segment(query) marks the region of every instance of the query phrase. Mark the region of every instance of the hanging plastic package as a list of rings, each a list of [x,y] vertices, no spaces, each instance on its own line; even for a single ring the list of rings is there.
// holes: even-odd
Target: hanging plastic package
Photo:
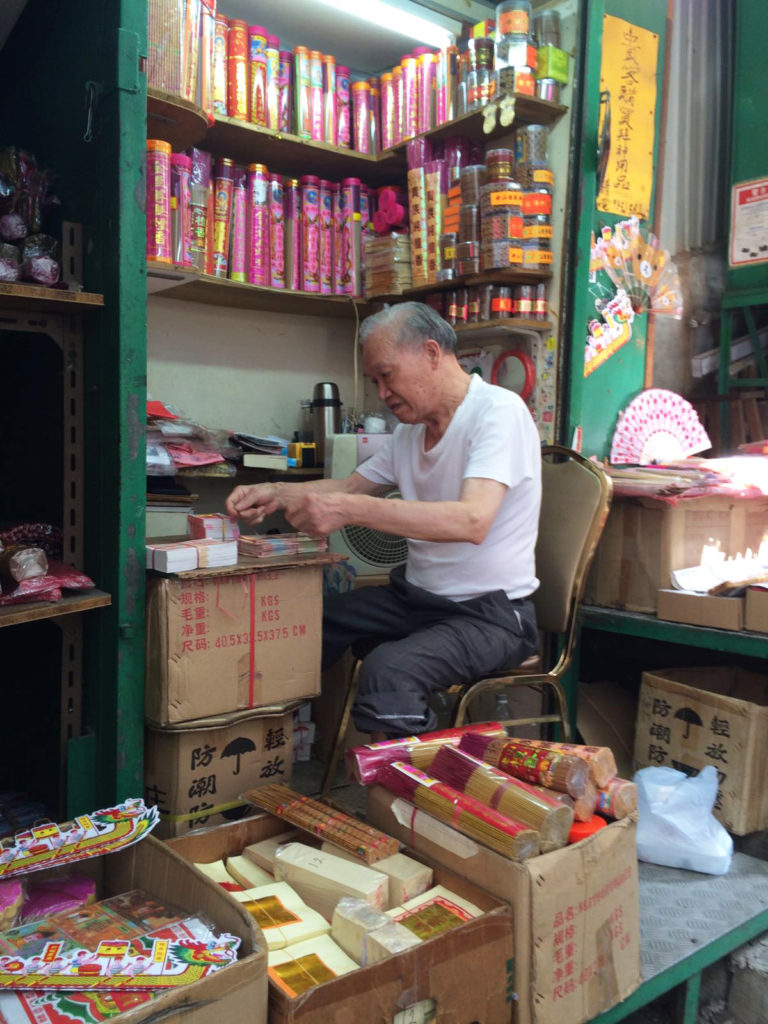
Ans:
[[[672,768],[651,766],[638,771],[633,778],[638,788],[639,821],[637,835],[638,859],[660,865],[718,875],[728,873],[733,853],[733,839],[712,814],[718,787],[717,770],[711,765],[707,765],[695,776],[690,777]]]

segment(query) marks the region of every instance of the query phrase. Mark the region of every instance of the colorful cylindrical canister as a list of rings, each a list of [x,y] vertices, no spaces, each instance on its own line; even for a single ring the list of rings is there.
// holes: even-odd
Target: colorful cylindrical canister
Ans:
[[[312,139],[312,116],[311,93],[310,61],[309,50],[303,46],[296,46],[293,51],[294,59],[295,117],[296,116],[295,134],[302,138]]]
[[[203,273],[208,269],[209,234],[212,237],[212,218],[209,214],[209,195],[211,191],[211,154],[206,151],[193,147],[188,152],[191,162],[190,187],[190,253],[192,264],[198,272]]]
[[[381,91],[379,79],[369,79],[370,91],[369,129],[370,149],[371,154],[378,154],[381,150],[382,146],[381,141]]]
[[[309,53],[310,83],[311,133],[311,137],[317,141],[323,141],[324,137],[323,71],[322,52],[312,49]]]
[[[248,263],[248,283],[267,287],[271,282],[271,270],[269,254],[269,234],[270,228],[269,205],[269,191],[270,177],[266,165],[255,163],[248,166],[248,239],[247,243]]]
[[[416,58],[405,56],[401,62],[402,74],[402,140],[405,141],[417,135],[419,130],[418,107],[418,66]]]
[[[351,112],[350,89],[350,72],[348,67],[337,65],[336,70],[336,102],[337,124],[337,145],[344,147],[350,147],[351,141]]]
[[[436,57],[432,52],[421,53],[417,58],[419,98],[418,107],[418,124],[420,133],[428,131],[435,126],[435,95]]]
[[[336,70],[335,59],[334,55],[324,54],[322,58],[323,88],[323,135],[326,142],[332,144],[337,144],[337,115],[336,92]]]
[[[266,56],[267,40],[267,30],[261,26],[249,26],[249,48],[248,52],[250,91],[249,103],[250,123],[266,126],[267,122],[267,60]]]
[[[162,263],[172,263],[171,240],[171,145],[161,140],[147,140],[146,177],[147,243],[147,258]]]
[[[277,127],[279,131],[290,133],[292,129],[292,119],[291,115],[292,103],[292,87],[294,56],[292,52],[281,50],[279,54],[278,99],[278,123]]]
[[[394,104],[394,133],[395,145],[399,145],[403,139],[403,131],[402,127],[403,117],[403,70],[401,65],[397,65],[392,69],[393,82]]]
[[[217,14],[215,20],[213,48],[212,87],[212,102],[214,115],[227,116],[228,112],[228,83],[227,60],[229,20],[225,15]]]
[[[332,294],[344,294],[343,284],[345,257],[343,249],[343,232],[346,213],[344,206],[344,198],[339,183],[334,183],[332,190],[333,236],[333,269]]]
[[[245,21],[231,19],[229,23],[227,59],[227,110],[228,116],[247,121],[249,117],[248,91],[248,27]]]
[[[320,229],[320,294],[332,294],[333,285],[333,183],[327,180],[320,180],[319,187]]]
[[[364,81],[352,83],[353,133],[353,148],[357,151],[363,153],[370,153],[371,149],[370,136],[370,85]]]
[[[213,275],[225,278],[228,276],[233,184],[235,169],[234,161],[228,158],[219,158],[216,163],[214,190]]]
[[[214,112],[213,107],[212,85],[213,79],[213,52],[215,29],[215,0],[202,0],[200,32],[200,46],[199,69],[197,89],[197,104],[205,113],[209,123],[213,123]]]
[[[182,75],[182,98],[193,104],[197,101],[197,85],[199,54],[201,7],[201,0],[188,0],[183,9],[184,20],[181,57]]]
[[[170,203],[172,255],[172,261],[182,266],[191,267],[192,261],[190,249],[191,239],[190,183],[192,161],[186,154],[171,154],[171,198]]]
[[[392,72],[385,72],[381,76],[380,124],[382,149],[387,150],[395,145],[395,117],[396,113],[395,96],[395,89]]]
[[[280,73],[279,42],[278,37],[270,35],[267,39],[267,46],[265,51],[266,63],[266,97],[267,127],[277,130],[279,126],[279,77]]]
[[[235,169],[233,184],[232,217],[229,278],[234,281],[247,282],[247,240],[248,226],[247,222],[248,202],[247,173],[245,168],[238,165]]]
[[[313,176],[304,176],[300,180],[301,202],[301,290],[309,292],[320,292],[320,178]]]
[[[298,179],[288,179],[284,180],[284,240],[285,262],[285,288],[292,290],[300,290],[301,271],[300,218],[301,218],[300,185]]]
[[[360,204],[361,181],[356,178],[346,178],[341,181],[342,203],[342,230],[341,243],[343,252],[342,293],[356,296],[362,295],[361,245],[362,241]]]
[[[272,174],[269,181],[268,205],[269,209],[269,242],[270,264],[270,285],[274,288],[285,288],[284,220],[284,196],[282,175]]]

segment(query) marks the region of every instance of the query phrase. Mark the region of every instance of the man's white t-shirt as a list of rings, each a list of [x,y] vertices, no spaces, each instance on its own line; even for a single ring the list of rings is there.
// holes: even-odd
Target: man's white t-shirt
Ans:
[[[487,383],[473,373],[465,398],[456,410],[442,438],[430,451],[424,451],[425,425],[398,424],[388,445],[357,467],[357,472],[374,483],[396,485],[405,500],[432,501],[458,501],[465,478],[486,478],[498,481],[507,486],[501,505],[484,541],[478,545],[467,542],[435,542],[408,539],[406,580],[433,593],[461,602],[500,589],[510,598],[528,597],[539,585],[535,573],[535,551],[541,495],[541,447],[538,432],[527,406],[516,393]]]

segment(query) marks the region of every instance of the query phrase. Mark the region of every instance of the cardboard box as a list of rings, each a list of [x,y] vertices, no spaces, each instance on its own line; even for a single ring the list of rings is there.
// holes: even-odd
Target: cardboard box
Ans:
[[[743,629],[744,601],[742,597],[726,597],[669,589],[659,589],[658,594],[658,606],[657,615],[659,619],[696,625],[737,631]]]
[[[639,697],[635,744],[635,766],[666,765],[693,775],[707,763],[717,768],[720,784],[713,813],[729,831],[742,835],[768,827],[768,787],[764,784],[768,771],[768,676],[735,667],[709,667],[705,668],[679,668],[643,673]]]
[[[511,909],[462,878],[438,867],[434,884],[442,884],[484,909],[483,915],[404,953],[315,987],[293,1000],[271,984],[269,988],[269,1024],[405,1024],[418,1021],[439,1020],[441,1024],[502,1024],[510,1020],[509,977],[515,959]],[[245,846],[286,830],[285,822],[270,814],[226,826],[203,830],[171,841],[170,846],[183,857],[198,862],[208,862],[240,853]],[[222,1016],[220,1020],[236,1020]]]
[[[314,563],[246,571],[240,566],[230,570],[204,570],[171,579],[150,578],[147,593],[147,645],[146,716],[151,723],[162,726],[316,695],[320,688],[320,659],[322,600],[322,558]]]
[[[704,546],[716,544],[727,557],[745,553],[748,548],[757,551],[768,530],[768,497],[745,498],[718,495],[709,497],[682,499],[673,504],[654,498],[615,497],[587,579],[583,603],[649,613],[656,612],[658,590],[669,587],[671,571],[700,564]]]
[[[745,609],[744,628],[749,631],[768,633],[768,587],[760,586],[752,586],[747,589],[745,597]]]
[[[207,824],[213,824],[239,817],[251,806],[239,798],[243,792],[269,782],[290,782],[293,758],[293,715],[289,712],[281,715],[234,715],[227,718],[201,720],[184,728],[162,730],[148,727],[145,739],[145,797],[147,804],[158,804],[161,821],[156,830],[160,837],[173,836]]]
[[[180,856],[150,835],[129,848],[79,864],[75,869],[96,878],[99,899],[140,888],[160,900],[188,913],[208,918],[219,930],[240,936],[241,944],[237,963],[191,986],[163,993],[142,1004],[131,1006],[130,993],[112,993],[119,1006],[122,998],[130,1008],[120,1013],[119,1020],[128,1024],[162,1020],[166,1024],[187,1024],[220,1024],[224,1021],[236,1021],[240,1024],[267,1024],[267,965],[266,944],[256,922],[219,887],[196,871]],[[49,1008],[44,1019],[51,1024],[66,1020]],[[35,874],[35,879],[41,880],[56,873],[55,869]],[[67,1015],[67,1021],[76,1019]]]
[[[641,981],[638,918],[638,882],[634,817],[613,823],[582,842],[517,864],[478,844],[421,811],[414,814],[411,805],[376,785],[369,790],[368,822],[406,842],[427,859],[461,875],[512,905],[514,914],[514,1024],[582,1024],[628,996]]]

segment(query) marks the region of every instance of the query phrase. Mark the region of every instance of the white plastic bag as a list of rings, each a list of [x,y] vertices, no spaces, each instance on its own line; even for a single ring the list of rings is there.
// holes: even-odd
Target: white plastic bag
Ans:
[[[668,767],[649,767],[639,770],[633,778],[638,787],[638,803],[639,819],[637,835],[638,859],[652,863],[716,875],[727,873],[730,866],[733,850],[733,839],[712,814],[718,783],[716,768],[708,764],[694,777]]]

